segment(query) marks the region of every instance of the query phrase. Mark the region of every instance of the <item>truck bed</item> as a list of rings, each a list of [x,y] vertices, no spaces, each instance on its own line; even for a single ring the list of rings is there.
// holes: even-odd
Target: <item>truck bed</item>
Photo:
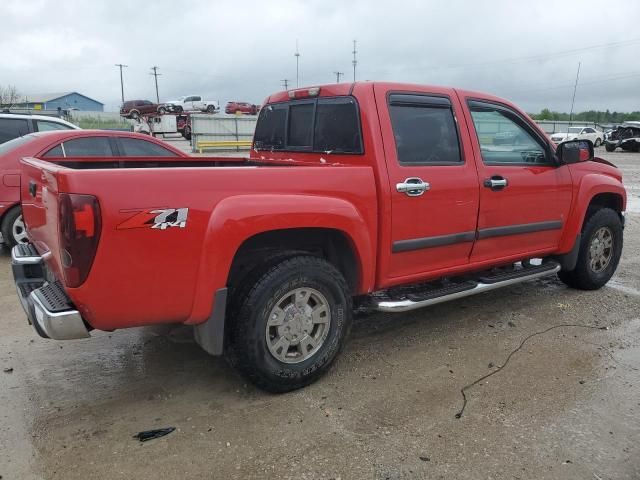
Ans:
[[[86,321],[96,328],[105,330],[158,323],[199,323],[206,320],[211,310],[214,291],[226,285],[230,265],[237,250],[254,228],[264,228],[265,221],[275,228],[329,227],[353,230],[372,257],[375,249],[370,243],[376,239],[377,217],[375,184],[371,167],[338,165],[280,160],[254,161],[241,158],[207,157],[184,160],[149,158],[126,159],[100,158],[89,161],[52,163],[31,158],[23,159],[22,197],[24,216],[32,241],[54,277],[64,283],[63,254],[60,244],[59,199],[61,193],[91,194],[98,200],[101,231],[91,270],[85,282],[75,289],[65,285],[65,290]],[[148,218],[171,210],[184,212],[184,222],[153,224]],[[345,210],[352,219],[350,226],[343,221]],[[291,205],[296,205],[295,213],[291,213]]]

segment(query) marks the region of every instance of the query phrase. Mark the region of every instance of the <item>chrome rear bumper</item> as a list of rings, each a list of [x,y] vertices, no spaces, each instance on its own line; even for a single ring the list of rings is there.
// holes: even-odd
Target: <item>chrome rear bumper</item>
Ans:
[[[42,258],[31,244],[19,244],[12,249],[12,268],[18,296],[30,324],[34,326],[37,333],[44,338],[59,340],[86,338],[90,336],[86,323],[71,302],[59,282],[47,282],[45,272],[46,267]]]

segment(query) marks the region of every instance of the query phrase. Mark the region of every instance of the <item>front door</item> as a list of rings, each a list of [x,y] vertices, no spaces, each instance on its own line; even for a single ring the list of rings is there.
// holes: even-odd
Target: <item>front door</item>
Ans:
[[[471,118],[469,129],[476,132],[472,137],[476,154],[480,184],[480,207],[478,219],[478,238],[474,246],[471,261],[484,261],[515,256],[532,257],[537,253],[542,254],[557,247],[568,215],[571,202],[572,183],[568,167],[556,165],[548,140],[518,112],[501,104],[479,101],[467,100]]]
[[[375,92],[381,123],[382,135],[385,140],[384,147],[390,185],[391,223],[389,255],[382,255],[385,284],[401,283],[437,275],[438,270],[467,264],[474,243],[479,199],[478,180],[467,129],[462,119],[460,104],[452,89],[417,88],[410,93],[394,91],[383,85],[375,85]]]

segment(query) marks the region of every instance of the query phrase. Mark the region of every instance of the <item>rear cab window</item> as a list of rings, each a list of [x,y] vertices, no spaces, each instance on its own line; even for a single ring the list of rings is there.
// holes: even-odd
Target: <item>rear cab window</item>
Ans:
[[[460,142],[451,103],[449,99],[445,97],[413,94],[389,94],[389,109],[395,142],[398,161],[402,166],[421,165],[458,165],[464,163],[461,153]]]
[[[356,101],[352,96],[340,96],[338,97],[322,97],[271,104],[264,107],[260,112],[254,137],[254,148],[258,150],[281,151],[298,151],[322,153],[351,154],[362,154],[363,150],[359,111]]]

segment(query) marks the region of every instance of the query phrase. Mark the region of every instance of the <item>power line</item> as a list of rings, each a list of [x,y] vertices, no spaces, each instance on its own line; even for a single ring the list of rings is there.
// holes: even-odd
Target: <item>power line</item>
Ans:
[[[478,67],[489,66],[502,63],[516,63],[525,61],[542,60],[572,55],[578,53],[582,53],[590,50],[615,47],[620,46],[627,46],[640,43],[640,38],[594,45],[566,50],[548,54],[540,54],[491,60],[466,64],[433,67],[434,70],[447,69],[469,68]]]
[[[116,67],[119,67],[120,75],[121,91],[122,103],[124,103],[124,98],[123,79],[123,68],[129,67],[127,66],[129,65],[119,64],[115,64]]]
[[[343,72],[336,71],[332,72],[336,75],[336,83],[340,83],[340,77],[345,75],[344,74]]]
[[[284,90],[288,90],[289,79],[283,79],[281,80]]]
[[[158,82],[158,76],[162,76],[156,71],[160,68],[158,66],[154,66],[150,68],[154,72],[149,74],[154,76],[155,83],[155,87],[157,100],[158,105],[160,103],[159,99]]]

